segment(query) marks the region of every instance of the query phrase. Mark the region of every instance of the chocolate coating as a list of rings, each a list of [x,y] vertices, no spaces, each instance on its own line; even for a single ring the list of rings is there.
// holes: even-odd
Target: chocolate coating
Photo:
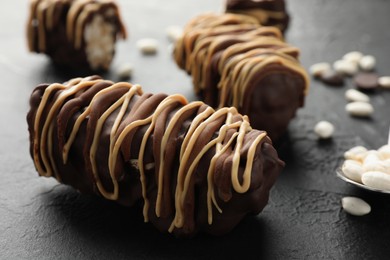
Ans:
[[[126,32],[120,16],[118,7],[114,1],[99,1],[65,0],[61,1],[51,0],[31,0],[29,17],[27,23],[27,39],[30,52],[43,53],[49,56],[56,66],[63,68],[86,71],[104,71],[108,69],[115,53],[115,43],[117,38],[126,38]]]
[[[274,26],[278,27],[281,31],[285,31],[288,27],[290,17],[287,11],[285,1],[283,0],[226,0],[226,12],[250,15],[258,19],[260,24],[266,26]]]
[[[73,79],[63,84],[41,84],[33,91],[30,101],[31,108],[27,116],[28,127],[30,135],[30,151],[39,175],[49,177],[55,177],[59,182],[67,184],[84,193],[98,195],[126,206],[142,203],[145,221],[149,221],[162,232],[171,232],[178,236],[192,236],[199,232],[204,232],[216,235],[227,233],[232,229],[247,215],[259,213],[267,204],[270,190],[284,165],[264,131],[252,130],[246,117],[238,114],[235,108],[223,108],[216,111],[201,102],[188,103],[181,95],[143,94],[139,86],[122,82],[116,83],[93,77]]]
[[[204,102],[213,107],[235,106],[240,113],[248,115],[254,128],[266,130],[271,138],[276,141],[284,134],[290,121],[295,115],[298,108],[304,106],[304,98],[307,93],[309,85],[308,75],[298,60],[299,54],[299,49],[284,42],[281,32],[276,27],[267,27],[254,24],[252,20],[241,15],[236,17],[232,14],[213,15],[209,14],[192,19],[185,28],[183,37],[175,44],[174,57],[179,67],[186,70],[192,77],[195,91]],[[235,23],[230,24],[230,20]]]

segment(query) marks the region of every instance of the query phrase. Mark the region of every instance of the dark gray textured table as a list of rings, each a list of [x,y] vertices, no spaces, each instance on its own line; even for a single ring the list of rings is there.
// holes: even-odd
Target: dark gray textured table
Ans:
[[[387,133],[390,122],[390,91],[379,91],[370,94],[376,112],[370,120],[350,118],[343,109],[346,103],[343,96],[346,89],[353,87],[349,81],[344,88],[331,88],[313,80],[304,110],[300,110],[279,150],[288,165],[272,190],[269,204],[259,216],[247,218],[231,233],[222,237],[199,236],[190,240],[181,240],[160,234],[150,225],[144,224],[140,215],[113,203],[79,194],[70,188],[45,178],[38,178],[28,151],[28,136],[25,118],[28,108],[28,98],[35,85],[42,82],[61,82],[72,76],[53,70],[45,57],[27,53],[24,27],[27,16],[27,2],[19,0],[1,2],[0,15],[0,77],[2,82],[0,100],[0,259],[178,259],[229,258],[240,257],[260,259],[388,259],[390,255],[390,196],[363,191],[344,183],[335,176],[335,169],[341,164],[343,152],[353,146],[360,145],[375,149],[387,142]],[[390,2],[383,0],[290,0],[288,6],[293,19],[286,37],[287,41],[301,48],[303,64],[308,67],[313,63],[321,61],[333,62],[347,52],[357,50],[376,56],[378,61],[377,72],[382,75],[390,75]],[[169,1],[147,0],[124,0],[119,2],[131,39],[119,44],[111,72],[103,76],[117,81],[114,71],[121,63],[128,61],[134,64],[135,70],[132,82],[143,84],[144,90],[154,92],[182,93],[191,100],[195,99],[189,77],[177,68],[170,56],[164,29],[170,25],[184,25],[188,19],[204,11],[221,11],[223,1],[195,0],[173,0]],[[363,217],[352,217],[341,210],[340,199],[347,195],[359,196],[371,204],[373,212]],[[142,57],[135,48],[136,39],[151,36],[160,40],[158,56]],[[328,120],[335,124],[336,130],[334,137],[328,141],[319,141],[312,130],[318,120]]]

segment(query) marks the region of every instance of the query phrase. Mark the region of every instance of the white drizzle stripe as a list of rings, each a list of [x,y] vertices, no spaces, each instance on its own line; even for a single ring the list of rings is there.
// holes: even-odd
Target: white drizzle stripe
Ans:
[[[90,150],[90,161],[95,179],[99,181],[96,183],[100,193],[106,198],[112,200],[117,200],[119,195],[118,182],[114,175],[115,167],[115,163],[111,163],[116,159],[112,159],[110,155],[111,154],[112,140],[111,138],[115,135],[116,129],[126,110],[129,101],[140,88],[133,87],[131,84],[125,83],[117,83],[113,85],[112,84],[111,89],[127,87],[129,88],[128,92],[124,95],[108,108],[98,120],[93,137],[93,141]],[[121,107],[120,111],[118,114],[110,133],[110,150],[108,162],[109,168],[109,172],[113,185],[114,191],[110,193],[104,187],[100,180],[97,167],[96,160],[95,156],[98,148],[98,144],[100,136],[101,131],[108,116],[112,114],[120,105]],[[105,88],[103,92],[110,93]]]
[[[185,137],[181,146],[180,153],[180,161],[183,161],[183,157],[184,153],[187,149],[188,145],[188,143],[194,132],[201,123],[208,117],[214,113],[215,113],[215,110],[213,108],[209,107],[207,107],[207,109],[201,113],[196,116],[192,122],[188,131]]]
[[[207,174],[208,182],[207,200],[208,216],[208,222],[211,226],[213,220],[212,209],[212,202],[220,213],[222,213],[222,209],[219,206],[216,200],[215,196],[213,179],[215,170],[215,165],[220,156],[230,147],[232,143],[238,135],[238,133],[234,133],[230,139],[226,144],[226,145],[221,148],[217,148],[221,143],[217,143],[216,153],[210,162],[210,166],[208,170],[208,176]]]
[[[181,116],[186,112],[201,106],[203,105],[203,102],[197,102],[193,102],[179,109],[172,118],[167,126],[161,141],[160,158],[160,163],[158,171],[158,189],[156,203],[156,213],[157,217],[160,217],[161,209],[161,203],[164,185],[163,180],[164,171],[163,173],[164,165],[164,163],[165,151],[168,140],[174,127]]]
[[[38,171],[42,176],[48,177],[53,176],[52,167],[50,163],[47,158],[46,149],[48,140],[50,140],[51,136],[48,136],[48,128],[50,125],[54,115],[55,111],[52,110],[55,105],[58,107],[58,97],[50,109],[46,118],[43,126],[41,134],[39,128],[40,123],[42,114],[47,102],[53,91],[66,89],[66,86],[59,84],[53,84],[48,87],[45,90],[40,103],[37,110],[34,123],[34,135],[33,154],[35,164]],[[67,86],[73,86],[82,80],[80,78],[76,78],[69,82]],[[41,159],[43,164],[41,164]],[[49,152],[49,156],[51,155]]]
[[[218,110],[205,121],[199,125],[194,133],[191,137],[190,143],[183,156],[181,162],[187,162],[197,139],[206,126],[211,122],[222,116],[226,115],[225,124],[220,128],[218,137],[210,141],[197,155],[189,167],[188,171],[184,173],[186,167],[186,163],[181,163],[179,167],[177,185],[175,195],[175,206],[176,212],[175,217],[168,231],[172,232],[174,228],[181,228],[184,224],[184,208],[185,200],[193,173],[203,155],[212,147],[223,141],[228,129],[240,127],[240,130],[244,124],[244,129],[248,131],[251,130],[248,122],[247,117],[243,117],[244,122],[238,122],[230,124],[231,117],[228,114],[238,114],[237,110],[233,107],[230,108],[223,108]],[[211,176],[207,176],[208,181],[212,180]],[[211,211],[209,209],[208,213],[210,218]],[[210,194],[211,198],[216,195]],[[213,189],[211,189],[211,193],[213,193]],[[207,172],[210,174],[211,170]],[[208,186],[213,185],[209,183]],[[216,203],[215,198],[213,201]],[[219,210],[221,209],[216,205]]]
[[[161,113],[165,109],[172,104],[177,103],[184,105],[188,104],[188,101],[181,95],[171,95],[164,99],[159,105],[156,109],[152,116],[152,121],[149,127],[146,131],[143,137],[140,149],[139,162],[139,169],[143,168],[143,157],[147,141],[149,137],[155,126],[155,123],[158,117]],[[142,151],[142,155],[141,157],[141,153]]]

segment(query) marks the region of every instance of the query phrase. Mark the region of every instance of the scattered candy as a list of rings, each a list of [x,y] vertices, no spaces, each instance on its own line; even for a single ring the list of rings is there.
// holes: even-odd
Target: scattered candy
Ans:
[[[177,26],[173,25],[175,26],[170,26],[166,28],[166,32],[168,39],[172,42],[174,42],[177,41],[181,36],[182,38],[183,30],[180,26]]]
[[[321,121],[317,123],[314,128],[314,132],[322,139],[326,139],[331,137],[333,135],[334,129],[334,125],[327,121]]]
[[[347,160],[343,163],[342,168],[342,170],[345,175],[345,176],[354,181],[361,183],[362,181],[361,179],[364,172],[364,171],[363,167],[359,161],[351,160]]]
[[[378,81],[378,85],[384,88],[390,88],[390,76],[382,76],[384,77],[379,77]]]
[[[385,145],[379,148],[378,151],[379,153],[381,158],[385,160],[390,160],[390,144],[386,144],[388,145]]]
[[[372,115],[374,111],[374,109],[372,105],[370,103],[362,102],[356,101],[358,102],[352,102],[346,105],[346,110],[351,116],[362,117],[368,117]]]
[[[372,90],[377,88],[378,86],[378,75],[374,73],[358,73],[354,78],[354,84],[355,84],[357,88],[367,90]]]
[[[381,190],[385,190],[390,191],[390,174],[378,171],[368,171],[370,172],[365,172],[362,177],[362,183],[367,186],[376,189]]]
[[[323,82],[328,85],[335,86],[342,86],[344,83],[344,77],[337,72],[331,69],[328,70],[324,71],[323,71],[320,77]]]
[[[357,101],[364,102],[368,102],[370,101],[370,97],[367,95],[355,89],[350,89],[345,92],[345,97],[347,100],[348,101],[353,102]]]
[[[324,72],[330,70],[331,68],[330,64],[325,62],[320,62],[322,63],[317,63],[310,66],[309,70],[312,76],[313,75],[315,77],[321,77]]]
[[[353,51],[348,53],[343,56],[343,60],[345,60],[356,63],[357,64],[358,64],[364,55],[360,52],[357,51]]]
[[[356,197],[343,197],[341,203],[342,201],[342,206],[345,211],[350,214],[356,216],[362,216],[367,214],[371,212],[371,207],[368,203],[361,199]]]
[[[367,56],[363,56],[359,62],[359,65],[362,70],[367,71],[371,71],[375,68],[376,64],[376,58],[370,55],[365,55]]]
[[[117,69],[116,73],[119,78],[123,79],[127,79],[131,78],[133,71],[133,65],[129,63],[124,63]]]
[[[358,71],[358,66],[356,63],[346,60],[337,60],[333,65],[333,69],[340,74],[351,75],[353,75],[357,73]]]
[[[352,148],[344,153],[345,160],[341,168],[342,171],[346,177],[352,180],[365,185],[371,188],[382,190],[390,191],[390,145],[388,144],[381,147],[377,150],[368,150],[362,146],[357,146]]]
[[[154,54],[157,52],[158,46],[158,41],[154,39],[150,38],[145,38],[137,41],[137,46],[140,51],[144,54],[149,55]]]
[[[344,153],[344,157],[347,161],[349,159],[358,161],[362,161],[365,156],[367,152],[367,150],[365,147],[361,146],[355,146]]]

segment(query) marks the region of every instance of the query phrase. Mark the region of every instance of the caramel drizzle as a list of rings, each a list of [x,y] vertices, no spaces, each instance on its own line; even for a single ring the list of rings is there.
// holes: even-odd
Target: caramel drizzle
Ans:
[[[309,86],[309,78],[305,70],[298,61],[299,50],[285,43],[280,32],[276,29],[261,29],[266,27],[256,27],[251,30],[231,35],[234,30],[226,28],[223,21],[227,21],[235,15],[230,13],[228,17],[224,17],[229,14],[222,15],[203,15],[190,21],[189,25],[185,26],[185,31],[183,37],[178,43],[175,49],[175,59],[181,67],[185,64],[185,69],[191,74],[195,91],[197,93],[205,91],[209,66],[215,53],[214,48],[225,41],[229,41],[234,37],[243,41],[240,43],[231,45],[223,50],[217,65],[219,74],[221,78],[217,86],[219,94],[219,108],[229,105],[241,108],[245,94],[251,79],[268,66],[275,64],[280,66],[286,68],[288,72],[293,72],[302,77],[304,82],[304,95],[307,94]],[[272,18],[279,18],[283,12],[278,12],[264,11]],[[241,26],[246,29],[247,24],[243,22],[236,25],[235,30]],[[258,54],[261,52],[268,52],[268,55]]]
[[[161,113],[173,105],[181,106],[173,115],[163,133],[160,152],[160,166],[155,170],[158,176],[156,206],[155,211],[157,216],[160,217],[162,204],[164,165],[164,158],[169,138],[179,118],[189,111],[194,111],[204,105],[201,101],[189,103],[182,95],[171,95],[162,100],[153,113],[144,119],[136,120],[127,125],[122,131],[118,133],[119,126],[128,111],[130,102],[134,96],[143,94],[141,86],[122,82],[111,85],[97,92],[90,102],[77,117],[73,124],[71,131],[62,149],[62,163],[67,165],[70,150],[80,129],[82,122],[88,118],[98,99],[117,89],[128,90],[105,110],[98,119],[93,134],[92,143],[89,150],[89,161],[91,165],[95,183],[102,196],[111,200],[119,200],[119,184],[115,174],[117,159],[120,158],[119,151],[127,135],[137,127],[149,125],[143,137],[139,148],[138,165],[144,203],[143,213],[145,221],[148,221],[149,200],[147,196],[144,157],[147,143],[155,128],[157,119]],[[175,192],[175,216],[169,229],[170,232],[184,225],[184,206],[190,186],[190,181],[201,159],[211,148],[215,146],[215,153],[211,160],[207,173],[208,188],[207,193],[208,222],[211,226],[213,205],[222,213],[222,209],[218,205],[214,189],[213,177],[217,160],[235,142],[231,179],[233,189],[240,194],[249,190],[254,155],[257,147],[266,134],[260,134],[251,145],[247,154],[247,161],[244,171],[242,185],[239,180],[239,170],[240,154],[244,141],[245,135],[252,129],[246,116],[240,116],[238,121],[233,121],[233,117],[239,115],[236,108],[223,108],[217,111],[208,106],[203,112],[197,114],[193,120],[184,138],[180,148],[180,161]],[[63,84],[51,84],[45,89],[40,103],[37,109],[34,123],[33,154],[35,164],[40,175],[48,177],[53,176],[60,180],[52,149],[54,136],[54,129],[56,122],[56,116],[66,101],[102,81],[101,79],[93,80],[77,78]],[[96,159],[96,155],[99,145],[100,136],[104,127],[108,126],[105,122],[114,112],[118,112],[110,130],[110,138],[108,163],[109,175],[113,185],[113,191],[106,190],[100,179]],[[189,159],[193,154],[195,146],[207,125],[224,116],[226,121],[220,128],[216,137],[208,142],[195,157],[189,165]],[[235,129],[229,140],[225,140],[230,129]],[[44,119],[42,129],[39,128]],[[44,118],[45,110],[48,115]]]
[[[75,49],[80,49],[82,44],[84,27],[88,17],[92,14],[100,10],[104,5],[110,5],[110,9],[113,10],[113,14],[118,18],[119,30],[118,35],[125,39],[126,37],[126,33],[117,6],[113,0],[101,0],[97,1],[85,0],[30,0],[30,13],[27,25],[28,41],[28,46],[30,51],[35,51],[43,53],[46,51],[46,31],[52,31],[55,26],[54,22],[56,18],[54,14],[56,6],[70,5],[70,8],[67,14],[66,29],[67,39],[74,44]],[[34,45],[34,40],[36,36],[38,48],[36,51]],[[35,32],[35,24],[37,28]]]

